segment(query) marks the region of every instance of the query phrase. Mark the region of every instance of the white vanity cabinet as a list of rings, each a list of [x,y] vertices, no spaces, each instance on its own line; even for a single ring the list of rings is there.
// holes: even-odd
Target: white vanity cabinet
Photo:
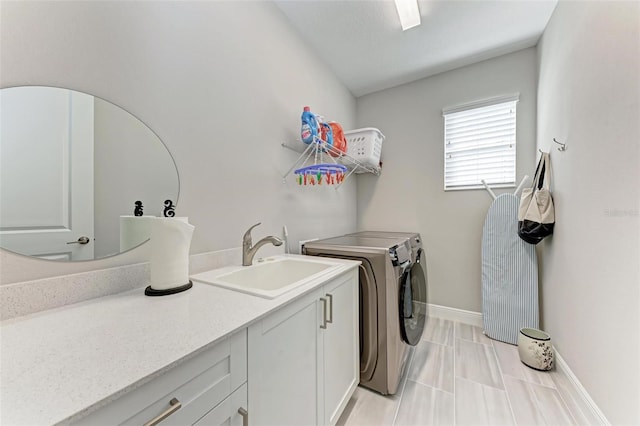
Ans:
[[[246,410],[247,394],[246,380],[247,344],[245,328],[214,346],[203,351],[197,355],[138,388],[129,392],[95,412],[79,420],[76,424],[87,425],[152,425],[158,423],[162,425],[214,425],[226,424],[243,426],[243,418],[238,409]]]
[[[359,296],[358,273],[356,268],[345,276],[332,281],[324,286],[324,297],[328,299],[332,323],[327,324],[326,329],[320,329],[323,336],[324,380],[324,399],[323,403],[324,411],[324,421],[318,424],[335,425],[337,421],[356,388],[359,382],[360,361],[359,344]]]
[[[257,426],[268,425],[334,425],[359,382],[358,271],[353,269],[334,278],[321,287],[283,307],[248,328],[248,399],[250,416],[249,424]]]

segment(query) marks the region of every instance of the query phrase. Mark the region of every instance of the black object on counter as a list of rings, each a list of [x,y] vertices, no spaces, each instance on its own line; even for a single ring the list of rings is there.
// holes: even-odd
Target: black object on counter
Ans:
[[[186,284],[181,286],[163,290],[158,290],[151,288],[151,286],[146,287],[145,291],[145,295],[150,296],[160,296],[174,294],[182,292],[190,289],[193,285],[192,281],[190,281]]]

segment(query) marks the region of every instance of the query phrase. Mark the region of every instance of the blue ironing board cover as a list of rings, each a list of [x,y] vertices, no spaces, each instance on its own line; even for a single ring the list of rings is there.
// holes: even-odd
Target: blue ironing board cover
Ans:
[[[539,328],[537,260],[535,246],[524,242],[517,234],[519,198],[512,194],[500,194],[490,207],[483,226],[482,249],[482,289],[483,323],[485,333],[489,338],[516,345],[519,331],[523,327]]]

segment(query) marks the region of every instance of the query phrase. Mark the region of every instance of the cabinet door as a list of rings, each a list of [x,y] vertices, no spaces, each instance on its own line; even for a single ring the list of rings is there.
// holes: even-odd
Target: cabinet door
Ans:
[[[327,308],[327,319],[331,321],[323,331],[324,351],[324,424],[335,425],[339,417],[359,383],[359,321],[358,282],[357,271],[347,274],[324,286],[324,297],[329,300]]]
[[[195,423],[194,426],[243,426],[243,416],[239,410],[247,408],[247,385],[244,384],[217,406]]]
[[[322,366],[322,335],[318,331],[322,312],[319,308],[322,291],[319,289],[277,311],[249,328],[248,349],[248,374],[250,423],[254,425],[300,426],[318,424],[319,420],[318,406],[319,370]]]

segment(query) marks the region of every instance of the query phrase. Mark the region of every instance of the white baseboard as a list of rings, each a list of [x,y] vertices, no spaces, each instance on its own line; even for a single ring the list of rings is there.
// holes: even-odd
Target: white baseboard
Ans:
[[[560,371],[568,380],[573,388],[573,390],[577,396],[581,398],[586,408],[589,409],[593,417],[602,425],[610,425],[610,423],[594,401],[571,370],[568,365],[554,347],[556,369]]]
[[[475,326],[483,327],[482,319],[482,315],[480,312],[476,312],[453,308],[440,305],[428,304],[428,315],[435,317],[454,321]]]

